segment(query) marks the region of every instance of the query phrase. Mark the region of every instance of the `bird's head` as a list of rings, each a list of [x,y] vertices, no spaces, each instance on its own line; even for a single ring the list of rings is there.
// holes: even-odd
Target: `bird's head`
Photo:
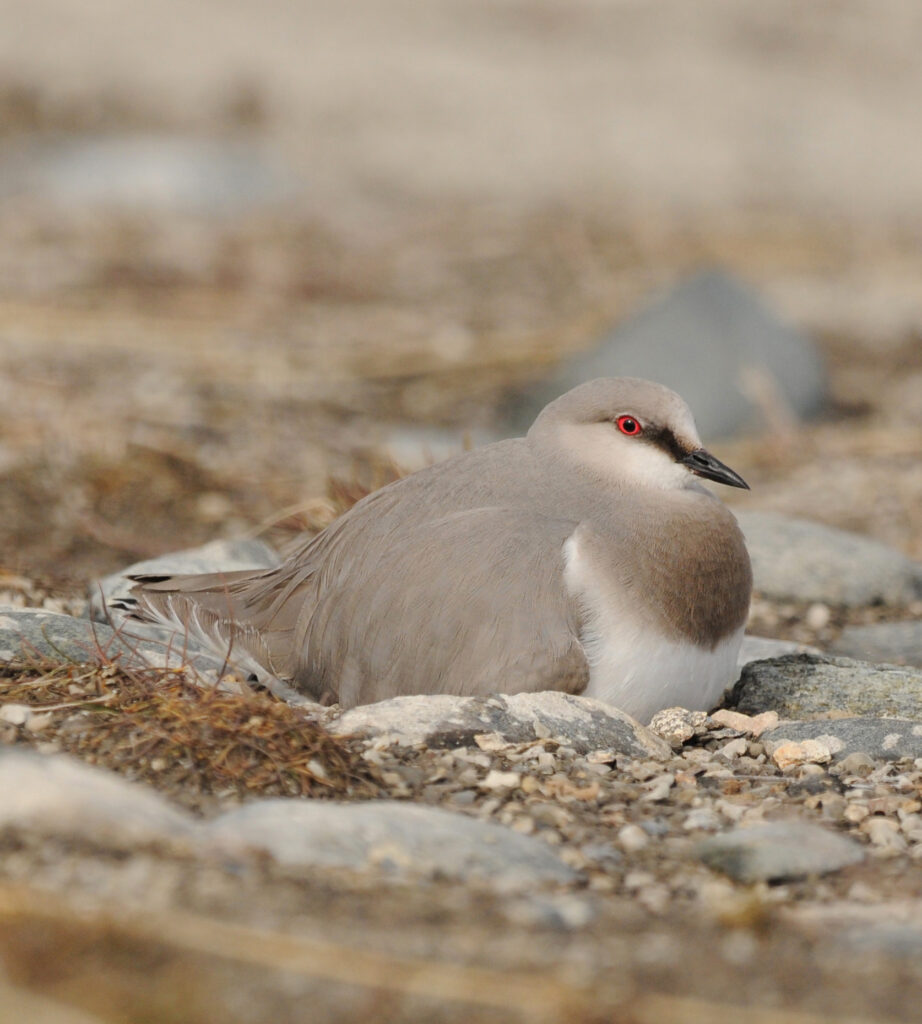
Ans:
[[[537,418],[528,435],[536,445],[552,449],[607,481],[642,487],[671,490],[695,486],[698,478],[749,489],[742,478],[703,447],[689,408],[679,395],[662,385],[637,378],[600,378],[578,386],[549,404]]]

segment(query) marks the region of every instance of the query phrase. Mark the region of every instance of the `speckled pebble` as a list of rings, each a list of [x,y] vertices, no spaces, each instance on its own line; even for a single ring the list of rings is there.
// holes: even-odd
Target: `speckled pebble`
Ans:
[[[675,747],[680,746],[695,735],[698,730],[703,728],[707,720],[707,713],[700,711],[693,711],[678,707],[673,707],[661,711],[654,715],[649,724],[649,729]]]

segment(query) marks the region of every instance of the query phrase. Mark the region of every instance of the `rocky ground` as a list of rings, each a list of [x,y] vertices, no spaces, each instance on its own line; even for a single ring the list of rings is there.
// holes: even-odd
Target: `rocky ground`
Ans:
[[[548,693],[494,698],[408,697],[342,713],[215,681],[224,667],[188,645],[134,625],[87,619],[85,602],[19,582],[0,618],[3,671],[0,740],[3,948],[9,983],[3,997],[38,1019],[67,1020],[71,1005],[91,1011],[93,1020],[299,1020],[309,1003],[312,1019],[459,1020],[724,1020],[743,1012],[765,1021],[912,1020],[922,981],[922,712],[922,645],[919,628],[922,567],[878,542],[783,517],[748,512],[744,517],[759,588],[752,623],[794,639],[746,641],[741,682],[713,714],[669,709],[647,727],[588,699]],[[230,566],[272,558],[266,546],[250,541],[201,549],[184,558]],[[882,649],[903,667],[803,651],[805,640],[858,655]],[[101,583],[107,595],[121,584],[117,576]]]
[[[0,34],[0,803],[0,1018],[41,1022],[532,1021],[799,1024],[916,1020],[922,991],[922,351],[918,4],[903,0],[789,11],[757,2],[702,0],[691,23],[686,5],[433,3],[265,4],[256,19],[242,5],[165,3],[152,8],[46,0],[7,12],[18,28]],[[194,564],[269,564],[298,530],[314,530],[400,470],[389,456],[458,446],[495,428],[506,396],[591,344],[663,286],[717,264],[756,286],[774,313],[811,335],[826,361],[829,393],[821,416],[802,421],[768,399],[758,432],[714,440],[712,448],[750,482],[751,494],[730,494],[753,554],[757,583],[748,632],[788,646],[749,644],[739,685],[710,716],[671,711],[645,727],[575,698],[395,702],[369,712],[307,708],[243,686],[214,688],[221,667],[179,641],[127,636],[104,614],[95,582],[134,563],[223,538]]]

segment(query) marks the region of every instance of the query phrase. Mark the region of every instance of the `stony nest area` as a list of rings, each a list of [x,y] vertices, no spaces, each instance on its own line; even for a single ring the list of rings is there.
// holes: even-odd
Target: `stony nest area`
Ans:
[[[742,1014],[759,1023],[912,1020],[922,981],[922,667],[922,566],[876,540],[777,514],[741,510],[758,587],[750,626],[737,685],[713,713],[666,709],[646,727],[593,700],[556,693],[479,698],[405,697],[347,711],[255,690],[183,638],[115,618],[109,602],[127,587],[122,572],[98,581],[89,600],[9,573],[0,618],[2,702],[0,709],[0,909],[8,1004],[31,1020],[278,1021],[347,1019],[402,1020],[728,1021]],[[279,555],[261,540],[221,542],[139,563],[126,572],[271,565]],[[339,487],[334,495],[342,507],[359,495]]]

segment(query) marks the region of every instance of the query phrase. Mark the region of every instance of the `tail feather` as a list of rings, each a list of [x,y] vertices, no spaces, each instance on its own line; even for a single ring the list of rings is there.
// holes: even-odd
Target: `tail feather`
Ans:
[[[288,666],[291,651],[290,630],[279,629],[279,622],[271,632],[264,632],[260,604],[255,598],[260,591],[258,584],[271,573],[265,570],[243,570],[233,572],[202,575],[142,575],[130,577],[135,584],[127,601],[132,607],[124,609],[134,618],[167,626],[232,664],[264,677],[267,673],[280,678],[291,678]],[[290,634],[286,644],[284,634]]]

